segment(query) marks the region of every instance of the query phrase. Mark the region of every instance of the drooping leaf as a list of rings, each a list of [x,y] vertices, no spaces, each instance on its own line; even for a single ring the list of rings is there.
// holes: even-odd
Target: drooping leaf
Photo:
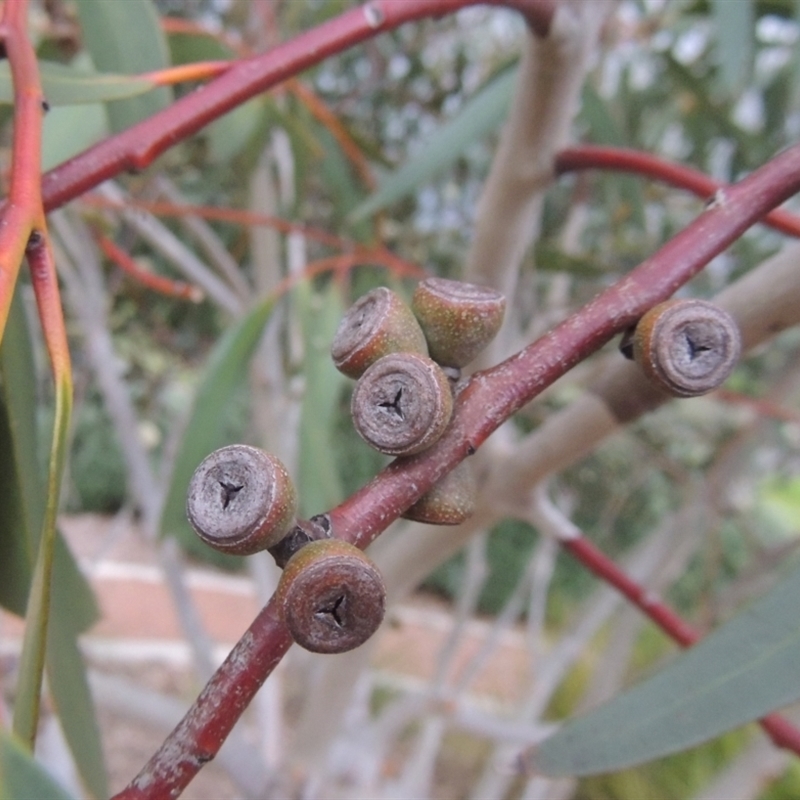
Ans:
[[[0,451],[8,455],[2,462],[3,475],[0,490],[0,604],[21,616],[25,615],[36,552],[44,515],[43,470],[37,459],[38,443],[34,358],[21,297],[15,292],[0,353]],[[62,726],[82,778],[93,794],[99,797],[107,794],[102,750],[91,699],[86,682],[83,661],[76,642],[78,635],[96,621],[98,612],[92,591],[76,564],[63,538],[57,533],[54,544],[52,582],[52,614],[48,628],[47,665],[53,699],[60,714],[63,708]]]
[[[24,615],[31,575],[31,563],[28,540],[23,515],[23,508],[17,475],[13,458],[7,457],[0,462],[0,605],[20,616]],[[9,418],[6,404],[0,401],[0,452],[8,454],[12,452],[12,442]]]
[[[159,529],[161,534],[178,536],[184,542],[199,542],[192,532],[185,515],[186,494],[191,476],[198,465],[211,451],[228,443],[224,439],[226,412],[232,398],[245,379],[249,363],[258,344],[264,327],[274,306],[274,299],[268,298],[258,304],[223,335],[212,351],[195,397],[188,421],[180,442],[170,478],[170,483],[161,517]]]
[[[24,614],[33,560],[38,543],[44,511],[42,466],[38,461],[38,439],[34,357],[23,307],[19,292],[15,292],[0,352],[0,407],[2,411],[0,434],[7,436],[7,447],[1,451],[12,456],[3,460],[4,478],[1,491],[16,493],[11,505],[18,506],[18,522],[15,528],[3,527],[3,543],[20,538],[25,540],[15,548],[25,555],[29,566],[21,570],[17,578],[24,577],[19,595],[12,595],[8,605],[4,600],[7,588],[13,578],[0,571],[4,580],[0,581],[0,604],[20,615]],[[76,634],[85,630],[97,620],[98,612],[92,591],[63,539],[58,536],[55,548],[54,581],[56,592],[64,592],[62,599],[70,608],[71,628]],[[6,564],[0,559],[0,570],[5,570]]]
[[[0,387],[2,391],[0,402],[0,452],[7,454],[0,463],[0,605],[20,616],[24,616],[31,576],[35,539],[31,532],[35,530],[37,536],[41,526],[41,475],[37,459],[36,410],[36,392],[32,353],[23,307],[17,290],[13,299],[0,352]]]
[[[384,179],[376,192],[351,212],[350,219],[356,221],[375,213],[411,193],[453,164],[468,146],[498,127],[505,119],[514,88],[517,71],[515,67],[505,69],[465,103],[458,115],[441,127],[429,137],[424,146],[403,165]]]
[[[532,768],[547,775],[588,775],[615,771],[692,747],[800,699],[800,680],[797,667],[800,657],[800,569],[796,570],[766,595],[674,661],[665,670],[586,715],[570,721],[538,747],[532,756]]]
[[[342,489],[334,453],[333,432],[336,420],[337,400],[346,378],[334,367],[330,354],[330,346],[343,312],[340,291],[333,283],[322,291],[315,291],[310,283],[302,282],[293,293],[293,299],[296,303],[303,328],[305,347],[304,367],[305,385],[301,413],[299,455],[299,483],[303,517],[319,513],[337,504],[342,498]]]
[[[64,587],[63,582],[55,582],[53,603],[48,631],[47,668],[48,683],[58,718],[83,783],[94,798],[106,798],[109,793],[100,731],[83,660],[77,641],[68,593],[64,591],[58,592],[58,586]]]
[[[169,52],[156,9],[151,0],[77,0],[77,6],[85,44],[98,71],[126,75],[136,75],[169,67]],[[128,127],[166,107],[171,99],[171,91],[163,86],[143,95],[122,100],[110,101],[107,106],[112,129],[118,131]]]
[[[271,102],[268,95],[262,94],[239,106],[208,125],[204,132],[208,146],[208,155],[213,162],[224,163],[238,155],[249,143],[265,122],[266,111]],[[236,56],[235,52],[217,39],[211,36],[200,36],[181,34],[173,34],[168,40],[173,63],[177,65],[206,61],[229,60]]]
[[[43,91],[48,103],[51,107],[64,105],[87,104],[132,97],[142,94],[154,88],[154,82],[133,76],[90,72],[54,62],[38,62]],[[0,63],[0,103],[13,103],[14,97],[9,65],[6,60]]]
[[[75,800],[62,787],[58,785],[19,742],[15,737],[0,729],[0,798],[11,800]]]

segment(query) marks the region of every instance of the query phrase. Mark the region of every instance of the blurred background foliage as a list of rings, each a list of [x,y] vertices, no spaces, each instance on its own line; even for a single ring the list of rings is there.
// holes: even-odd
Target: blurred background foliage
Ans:
[[[521,19],[511,12],[476,7],[444,19],[406,26],[333,58],[301,76],[303,83],[333,116],[338,128],[323,120],[308,97],[288,86],[257,98],[166,154],[156,165],[188,204],[271,213],[366,246],[378,243],[429,273],[458,277],[471,238],[477,203],[511,96],[516,55],[526,32]],[[623,0],[586,85],[573,136],[578,141],[638,148],[690,165],[724,181],[734,181],[795,140],[800,130],[800,7],[796,1]],[[653,529],[757,414],[749,405],[714,399],[670,404],[635,424],[558,478],[558,489],[573,507],[574,521],[611,556],[619,556]],[[547,197],[541,238],[525,258],[526,305],[531,318],[562,318],[645,258],[698,214],[703,202],[676,190],[625,175],[591,172],[562,177]],[[355,267],[302,282],[279,300],[277,337],[283,388],[306,424],[293,465],[306,515],[320,512],[365,483],[385,462],[356,438],[349,420],[349,385],[331,369],[326,349],[342,311],[353,298],[387,280],[408,297],[413,282],[367,259]],[[174,455],[174,432],[186,417],[215,343],[231,325],[231,316],[209,301],[196,304],[155,294],[107,263],[108,321],[121,371],[140,420],[138,433],[156,470]],[[731,613],[727,599],[772,546],[796,543],[800,522],[799,419],[775,419],[743,450],[734,488],[692,564],[670,592],[679,609],[706,625]],[[171,23],[160,29],[162,57],[174,65],[259,50],[322,22],[352,5],[342,0],[249,3],[244,0],[162,0],[154,5]],[[80,331],[73,327],[76,404],[66,499],[68,511],[114,512],[132,503],[120,444],[85,356]],[[586,800],[687,796],[738,750],[747,732],[634,772],[584,782],[576,797]],[[168,102],[173,89],[143,95],[141,108],[114,112],[113,104],[58,107],[48,118],[46,157],[51,163]],[[39,8],[40,56],[66,64],[89,63],[108,72],[144,71],[105,54],[87,28],[80,37],[73,3],[55,0]],[[480,611],[494,615],[507,603],[539,535],[529,525],[509,519],[489,533],[486,550],[490,573],[481,594]],[[795,398],[798,334],[791,330],[743,361],[728,387],[740,395],[759,398],[781,384]],[[750,231],[693,282],[691,293],[708,297],[777,250],[781,236],[760,226]],[[595,582],[575,561],[560,557],[549,607],[553,628],[565,625]],[[262,285],[258,234],[232,217],[208,223],[253,287]],[[283,190],[273,209],[257,207],[251,176],[269,146],[290,148],[293,175],[272,175]],[[223,403],[222,440],[256,439],[254,396],[240,383]],[[139,240],[129,224],[112,220],[115,239],[156,273],[177,277],[170,260]],[[519,416],[520,430],[531,430],[574,397],[575,383],[553,389]],[[451,599],[458,594],[465,563],[461,555],[432,574],[425,588]],[[650,631],[637,645],[639,671],[648,671],[666,655],[663,637]],[[800,796],[800,774],[796,768],[761,796],[766,800]],[[340,253],[334,246],[311,236],[305,241],[308,266]],[[134,197],[151,197],[154,170],[124,181]],[[276,238],[277,280],[288,274],[290,236]],[[579,674],[566,683],[557,710],[566,713],[581,681]],[[165,214],[160,222],[184,238],[180,219]],[[199,36],[175,23],[200,23],[213,33]],[[192,556],[220,561],[193,539]],[[93,4],[78,3],[81,25]],[[75,129],[76,112],[91,123]],[[53,19],[65,22],[55,36]]]

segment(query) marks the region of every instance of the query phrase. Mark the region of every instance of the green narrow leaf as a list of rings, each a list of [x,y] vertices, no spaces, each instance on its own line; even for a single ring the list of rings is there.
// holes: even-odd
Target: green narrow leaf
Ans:
[[[206,130],[209,158],[216,163],[226,163],[239,154],[247,145],[263,125],[269,98],[265,95],[261,95],[239,106],[213,122]]]
[[[0,348],[0,374],[3,397],[9,418],[11,449],[5,452],[12,454],[19,484],[24,522],[29,537],[27,553],[32,563],[38,544],[38,538],[44,514],[41,466],[38,461],[39,447],[36,410],[37,404],[35,360],[21,293],[18,287],[13,296],[6,329]]]
[[[720,70],[721,82],[726,91],[735,96],[740,92],[741,88],[750,82],[754,62],[755,40],[755,10],[753,0],[711,0],[711,11],[715,29],[715,51]]]
[[[339,289],[331,282],[324,291],[315,291],[310,282],[302,282],[295,290],[293,295],[303,327],[305,347],[304,367],[305,387],[301,411],[299,454],[299,483],[303,516],[310,516],[332,507],[342,500],[342,491],[334,450],[333,431],[336,423],[337,401],[346,379],[334,366],[330,353],[331,342],[343,313],[343,305]]]
[[[571,720],[535,750],[532,757],[532,768],[549,776],[570,775],[580,776],[615,771],[695,746],[738,726],[757,719],[800,699],[800,613],[800,568],[761,599],[711,634],[657,675],[584,716]]]
[[[467,147],[499,126],[505,119],[514,89],[517,71],[515,67],[505,69],[466,102],[456,117],[443,125],[430,136],[422,149],[383,181],[377,191],[353,210],[349,216],[351,221],[358,221],[384,208],[411,193],[419,187],[430,182],[432,178],[454,163]]]
[[[42,160],[43,171],[54,167],[86,149],[109,133],[109,126],[106,108],[100,104],[95,105],[63,106],[51,109],[45,117],[43,125]]]
[[[169,67],[169,52],[154,4],[149,0],[77,0],[78,12],[86,46],[98,71],[126,75],[134,75]],[[172,94],[165,86],[141,96],[109,102],[107,106],[112,129],[118,131],[128,127],[166,107],[170,103]]]
[[[614,106],[603,98],[590,83],[586,83],[583,90],[580,116],[589,128],[589,137],[593,143],[623,147],[629,144],[625,134],[625,125],[614,112]],[[601,184],[607,193],[605,203],[610,208],[621,202],[626,206],[626,210],[636,221],[640,225],[644,225],[643,211],[645,204],[640,181],[630,175],[607,173],[600,178]]]
[[[109,793],[100,730],[82,656],[78,647],[70,606],[64,591],[60,595],[54,588],[54,600],[48,632],[47,667],[48,684],[59,721],[84,784],[94,798],[106,798]]]
[[[5,800],[73,800],[70,794],[58,785],[24,748],[16,738],[0,729],[0,799]]]
[[[199,541],[192,533],[185,514],[186,494],[191,476],[198,465],[210,452],[226,443],[223,436],[226,420],[226,411],[236,391],[244,382],[249,364],[274,305],[274,298],[266,298],[224,334],[213,350],[196,394],[190,416],[179,445],[159,526],[161,535],[176,535],[189,542]]]
[[[46,659],[47,630],[50,618],[56,538],[57,515],[62,478],[67,454],[67,441],[72,405],[72,384],[68,364],[67,371],[61,374],[56,369],[55,414],[48,471],[45,508],[26,611],[26,622],[20,660],[12,730],[24,741],[34,744],[38,725],[41,691]]]
[[[9,493],[11,506],[18,507],[18,518],[12,527],[3,527],[2,543],[19,540],[16,550],[24,554],[27,564],[15,578],[21,581],[21,591],[6,605],[2,598],[9,585],[4,580],[0,581],[0,603],[19,615],[24,615],[33,563],[44,516],[42,468],[38,461],[37,399],[35,381],[34,356],[21,297],[17,290],[12,301],[8,321],[0,350],[0,435],[7,446],[0,451],[12,455],[2,461],[4,477],[0,491]],[[71,629],[77,634],[91,626],[99,616],[92,591],[62,537],[58,536],[55,547],[54,585],[57,592],[64,592],[63,599],[68,601],[73,622]],[[4,576],[5,561],[0,559],[0,575]]]
[[[32,564],[36,541],[31,531],[39,531],[41,526],[41,489],[39,467],[37,461],[38,445],[36,429],[36,392],[33,356],[20,294],[18,289],[14,294],[0,352],[0,384],[2,391],[0,402],[0,452],[7,454],[0,464],[0,581],[0,605],[24,617],[32,571]]]
[[[132,97],[142,94],[156,87],[152,81],[129,76],[92,72],[53,62],[41,61],[39,65],[42,88],[50,107],[75,104],[87,104]],[[13,103],[14,94],[8,61],[2,61],[0,65],[0,103]]]
[[[2,463],[3,472],[0,488],[0,603],[22,617],[25,613],[32,574],[32,567],[44,516],[42,469],[37,459],[38,443],[34,358],[21,297],[15,292],[0,353],[0,451],[9,455]],[[56,534],[52,577],[53,615],[48,631],[47,663],[53,700],[58,710],[69,710],[60,720],[83,781],[96,797],[106,796],[107,788],[100,736],[94,721],[94,708],[87,688],[82,657],[76,645],[77,636],[97,620],[98,610],[91,590],[62,537]]]
[[[0,605],[21,617],[24,616],[31,576],[31,562],[23,514],[23,509],[17,476],[13,458],[7,457],[0,460]],[[5,402],[0,402],[0,453],[11,454],[13,449],[8,411]]]

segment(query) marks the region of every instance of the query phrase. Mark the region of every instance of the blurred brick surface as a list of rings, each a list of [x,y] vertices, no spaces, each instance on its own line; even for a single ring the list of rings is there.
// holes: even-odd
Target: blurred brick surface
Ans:
[[[134,652],[138,644],[143,657],[160,652],[172,642],[177,647],[184,641],[174,606],[152,554],[152,547],[131,523],[90,514],[62,519],[61,528],[96,592],[101,610],[101,619],[84,637],[89,644],[118,645],[127,643],[126,653]],[[372,664],[383,672],[425,681],[435,674],[440,651],[446,642],[452,623],[447,604],[418,596],[391,613],[383,627]],[[229,646],[238,640],[259,609],[253,583],[245,577],[233,576],[194,566],[187,571],[188,589],[208,633],[217,644]],[[506,630],[469,686],[470,692],[504,704],[511,704],[530,679],[530,665],[522,633]],[[489,635],[489,623],[471,622],[453,659],[448,678],[457,681]],[[0,612],[0,640],[19,638],[23,630],[20,620]]]

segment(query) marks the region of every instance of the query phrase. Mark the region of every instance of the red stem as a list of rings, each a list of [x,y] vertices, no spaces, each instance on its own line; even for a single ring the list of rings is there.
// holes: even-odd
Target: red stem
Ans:
[[[583,536],[571,539],[565,539],[560,542],[563,548],[579,561],[584,567],[616,589],[675,641],[684,648],[691,646],[701,639],[702,635],[665,604],[632,579],[608,557]],[[790,722],[778,714],[774,713],[765,716],[759,722],[761,726],[770,737],[775,745],[788,749],[800,756],[800,731]]]
[[[7,0],[3,8],[0,23],[0,38],[10,65],[14,92],[13,144],[9,198],[0,211],[0,338],[1,340],[22,258],[34,225],[44,226],[39,189],[40,170],[41,124],[43,113],[43,97],[40,86],[36,56],[27,37],[27,0]]]
[[[124,170],[142,171],[171,146],[193,134],[209,123],[256,95],[342,51],[379,33],[394,29],[403,23],[431,16],[441,16],[478,3],[514,8],[524,15],[533,29],[542,36],[548,31],[556,0],[421,0],[373,0],[364,5],[350,10],[260,55],[234,63],[224,74],[177,101],[166,109],[122,132],[101,142],[49,172],[43,177],[42,192],[46,209],[51,211]]]
[[[230,731],[265,680],[291,646],[292,640],[276,612],[272,599],[261,611],[203,690],[187,714],[129,786],[115,796],[115,800],[171,800],[179,795],[204,764],[213,759]]]
[[[561,546],[591,572],[615,588],[634,605],[641,610],[675,641],[683,647],[688,647],[694,644],[702,637],[700,633],[682,619],[671,609],[631,578],[612,560],[596,547],[584,535],[571,539],[560,540]]]
[[[672,186],[690,191],[699,197],[711,200],[716,191],[727,186],[697,170],[665,160],[641,151],[603,146],[584,145],[566,149],[557,154],[555,161],[555,173],[559,175],[574,171],[594,169],[633,173],[662,181]],[[767,213],[762,222],[790,236],[800,237],[800,217],[779,209]]]
[[[101,251],[123,271],[129,275],[136,281],[154,291],[167,296],[189,300],[193,302],[201,302],[204,298],[204,294],[200,288],[182,281],[176,281],[142,268],[132,256],[107,237],[97,232],[95,239]]]

